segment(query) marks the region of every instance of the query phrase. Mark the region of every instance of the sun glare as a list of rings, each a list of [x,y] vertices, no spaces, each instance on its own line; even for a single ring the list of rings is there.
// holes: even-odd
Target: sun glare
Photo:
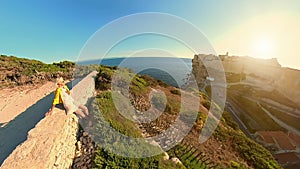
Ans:
[[[270,39],[266,39],[262,38],[255,42],[255,50],[254,48],[256,55],[255,53],[255,57],[267,59],[268,58],[273,58],[274,56],[274,46],[271,40]]]

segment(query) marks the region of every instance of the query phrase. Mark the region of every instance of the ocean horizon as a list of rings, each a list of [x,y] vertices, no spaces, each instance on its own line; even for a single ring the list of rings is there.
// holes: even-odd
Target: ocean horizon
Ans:
[[[172,86],[178,87],[182,86],[185,82],[188,75],[192,70],[192,59],[188,58],[163,57],[131,57],[129,58],[122,57],[118,58],[107,58],[100,60],[96,60],[80,61],[76,64],[83,65],[96,64],[101,65],[125,67],[132,69],[135,73],[143,75],[148,75],[164,82]]]

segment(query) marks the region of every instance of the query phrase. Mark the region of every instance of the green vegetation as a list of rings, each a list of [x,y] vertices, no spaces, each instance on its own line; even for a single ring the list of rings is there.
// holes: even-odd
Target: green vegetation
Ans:
[[[244,109],[253,120],[259,124],[260,124],[260,127],[256,129],[254,127],[254,130],[284,130],[283,128],[279,126],[276,122],[265,113],[257,103],[246,98],[242,97],[240,97],[239,100],[239,104],[244,105]]]
[[[205,99],[201,101],[201,104],[208,110],[210,110],[211,102],[209,101],[211,100]]]
[[[238,124],[234,121],[231,115],[226,111],[224,111],[222,115],[222,120],[229,126],[233,129],[235,130],[239,130],[239,128]]]
[[[148,95],[149,91],[150,91],[147,87],[149,86],[147,82],[141,77],[143,76],[137,75],[134,77],[133,78],[131,82],[130,87],[130,89],[129,87],[131,94],[133,94],[134,96],[141,95]]]
[[[261,169],[265,168],[274,169],[281,168],[276,161],[272,156],[271,153],[264,148],[260,145],[255,142],[244,135],[238,134],[236,132],[232,131],[230,134],[234,141],[234,147],[245,160],[250,163],[256,168],[261,168]]]
[[[112,68],[101,65],[98,69],[98,73],[95,79],[95,85],[96,89],[101,90],[107,90],[111,89],[111,86],[112,76],[117,67],[112,67]]]
[[[262,106],[266,109],[273,115],[282,121],[290,126],[296,128],[294,129],[300,130],[300,126],[299,124],[300,118],[295,117],[288,114],[279,110],[272,108],[265,104],[262,104]]]
[[[23,58],[18,58],[14,56],[10,56],[2,55],[0,57],[0,64],[2,68],[4,68],[9,71],[10,70],[14,70],[16,69],[20,75],[24,75],[29,76],[36,74],[38,72],[47,72],[52,73],[60,71],[63,72],[67,72],[71,69],[74,68],[75,63],[67,61],[63,61],[58,63],[48,64],[46,64],[40,61],[27,59]]]
[[[291,108],[300,109],[300,105],[296,104],[291,100],[276,90],[268,91],[260,90],[256,88],[252,87],[248,85],[239,84],[237,85],[233,85],[228,88],[228,95],[230,95],[233,93],[240,93],[246,96],[254,98],[265,98],[273,100],[281,104],[291,107]]]
[[[96,100],[96,106],[98,106],[102,113],[94,110],[95,115],[95,126],[95,130],[93,135],[95,135],[95,139],[102,140],[101,144],[97,145],[97,150],[95,156],[93,160],[94,165],[93,168],[160,168],[168,163],[162,163],[161,155],[145,158],[133,158],[118,156],[103,148],[105,147],[112,150],[115,148],[120,152],[126,152],[128,156],[132,156],[137,153],[144,153],[140,151],[156,151],[152,148],[141,142],[132,140],[131,142],[126,141],[121,135],[115,135],[108,126],[103,123],[103,121],[109,122],[109,126],[113,127],[115,130],[127,136],[136,137],[141,137],[140,130],[136,127],[135,123],[129,120],[124,117],[118,112],[114,106],[111,94],[109,91],[105,91],[97,96]],[[135,144],[137,146],[143,146],[143,150],[131,148],[129,145]],[[106,146],[110,144],[113,146]],[[101,120],[102,117],[105,120]]]
[[[176,168],[180,169],[184,169],[185,168],[180,165],[176,165],[169,161],[166,161],[162,160],[162,156],[160,155],[152,157],[142,158],[131,158],[118,156],[114,154],[110,153],[109,153],[103,149],[98,149],[95,156],[93,169],[94,168],[101,169],[107,169],[105,168],[114,169],[123,169],[127,168],[134,169],[172,169]]]
[[[180,95],[180,93],[181,95],[180,90],[174,89],[169,91],[173,94]]]
[[[82,66],[84,65],[79,65],[75,64],[75,69],[74,74],[75,78],[78,78],[86,76],[88,74],[93,71],[97,71],[99,66],[100,65],[95,64],[87,65]]]
[[[279,131],[284,131],[286,130],[279,125],[270,117],[265,113],[255,100],[251,99],[252,98],[257,98],[257,95],[258,91],[257,91],[251,87],[246,85],[234,85],[229,88],[228,96],[232,99],[237,106],[243,109],[242,110],[246,113],[242,113],[239,115],[241,120],[243,121],[249,130],[249,131],[253,133],[259,130],[276,131],[281,130]]]
[[[296,109],[300,109],[300,105],[298,104],[297,104],[282,94],[276,90],[271,90],[273,91],[257,91],[255,94],[256,97],[259,98],[267,98],[275,101],[279,103],[290,107]]]
[[[209,85],[205,87],[205,91],[207,94],[207,96],[211,97],[211,90],[212,90],[210,85]]]
[[[75,64],[74,62],[66,61],[62,61],[57,63],[47,64],[40,61],[23,58],[20,58],[13,56],[0,55],[0,79],[1,83],[0,84],[0,88],[6,87],[10,87],[18,85],[35,84],[42,83],[46,81],[52,81],[58,77],[62,77],[67,80],[72,80],[70,79],[82,77],[93,71],[97,70],[99,66],[97,65],[88,65],[84,66]]]
[[[216,130],[214,134],[214,136],[220,140],[225,143],[229,140],[232,140],[232,146],[247,163],[250,164],[256,168],[261,169],[266,169],[264,168],[272,169],[276,169],[281,168],[269,151],[265,149],[265,148],[249,138],[244,134],[240,131],[232,128],[226,128],[219,125]],[[238,165],[234,162],[230,164],[234,169],[237,166],[241,166],[237,168],[245,168],[245,166],[241,164]],[[227,124],[231,124],[232,118],[231,120],[227,118],[226,122]]]
[[[193,146],[194,142],[198,140],[198,134],[195,138],[189,134],[187,141],[183,144],[182,142],[168,151],[170,158],[174,157],[179,158],[183,165],[177,165],[169,160],[163,160],[161,154],[153,157],[141,158],[134,158],[124,157],[113,154],[110,150],[116,150],[126,152],[129,156],[142,153],[149,151],[153,151],[154,147],[149,147],[142,142],[136,141],[124,142],[122,137],[114,135],[105,125],[101,117],[114,129],[125,135],[137,138],[141,137],[141,131],[134,122],[126,118],[118,112],[112,100],[111,88],[110,84],[112,80],[112,75],[117,71],[122,71],[122,77],[116,77],[119,81],[116,86],[122,88],[125,84],[129,77],[131,80],[129,88],[129,93],[136,98],[148,98],[151,88],[156,88],[165,92],[167,96],[155,95],[151,100],[157,106],[163,106],[167,102],[164,112],[170,116],[165,116],[165,119],[157,118],[154,123],[167,125],[169,117],[178,114],[180,107],[180,94],[177,89],[166,86],[164,87],[159,84],[165,84],[148,76],[134,75],[126,69],[121,69],[114,67],[100,66],[96,81],[100,93],[96,99],[96,107],[100,109],[102,113],[95,111],[91,112],[98,112],[95,116],[97,124],[95,124],[95,138],[103,139],[97,146],[97,151],[93,160],[94,164],[94,168],[176,168],[225,168],[238,168],[243,169],[249,166],[256,168],[281,168],[268,151],[258,144],[253,141],[241,132],[237,124],[232,118],[228,112],[224,112],[221,121],[218,126],[211,139],[216,140],[230,146],[226,151],[234,151],[229,153],[237,155],[239,158],[234,160],[226,161],[215,159],[211,159],[207,156],[207,152],[202,152],[202,150]],[[207,114],[199,112],[198,117],[195,124],[199,127],[194,127],[190,133],[197,133],[207,118]],[[202,98],[202,103],[206,108],[210,108],[210,102],[207,95],[200,93]],[[244,97],[241,101],[251,107],[248,109],[257,108],[257,105]],[[129,146],[131,144],[143,147],[142,149],[134,149]],[[125,105],[121,111],[130,114]],[[118,94],[115,98],[121,101],[122,96]],[[189,118],[188,112],[183,118]],[[110,147],[107,145],[114,145]]]
[[[234,83],[242,81],[246,79],[246,74],[244,73],[226,73],[226,81],[229,83]]]
[[[130,88],[130,93],[134,96],[141,96],[150,92],[149,85],[159,84],[159,82],[150,77],[137,75],[135,77],[131,72],[126,69],[118,69],[117,67],[101,66],[99,68],[99,72],[96,78],[96,85],[98,89],[101,89],[101,93],[96,98],[97,107],[102,111],[95,114],[96,128],[95,134],[97,139],[106,138],[101,144],[97,145],[97,151],[93,160],[94,168],[162,168],[160,169],[169,168],[182,168],[181,166],[175,164],[170,161],[166,161],[162,159],[162,155],[144,158],[133,158],[118,156],[105,149],[109,144],[114,146],[109,148],[112,149],[116,148],[118,151],[125,152],[129,156],[133,156],[136,154],[142,154],[146,152],[161,151],[155,146],[150,146],[142,141],[133,141],[127,142],[120,136],[115,135],[99,120],[101,117],[115,130],[127,136],[138,138],[141,137],[141,132],[134,122],[124,117],[116,108],[114,104],[112,94],[110,90],[112,78],[115,72],[121,73],[121,76],[117,78],[116,86],[122,89],[129,78],[131,79]],[[125,105],[122,111],[130,115],[130,110],[128,106]],[[121,99],[116,102],[121,102],[122,96],[120,95],[115,95],[114,99]],[[160,97],[158,96],[153,98],[154,102],[161,102]],[[130,145],[136,145],[136,147],[142,147],[142,149],[136,149],[129,146]],[[147,77],[148,81],[142,77]]]
[[[213,138],[214,137],[221,141],[225,144],[230,140],[233,148],[239,155],[241,157],[249,164],[255,168],[259,168],[263,169],[267,168],[272,169],[282,168],[276,161],[269,151],[262,146],[246,136],[239,128],[238,124],[234,121],[231,115],[227,111],[223,111],[222,118],[217,128],[213,134]],[[242,169],[247,168],[244,164],[240,163],[241,162],[231,160],[226,168],[238,168]],[[253,102],[249,104],[250,100],[244,98],[240,100],[242,103],[246,102],[250,110],[257,108],[257,105]],[[202,96],[208,104],[208,98],[205,94],[201,93]],[[205,121],[206,116],[200,113],[201,119]]]
[[[180,160],[187,169],[201,169],[210,168],[206,165],[205,161],[206,161],[204,156],[200,153],[194,148],[190,148],[190,146],[182,145],[184,144],[181,144],[177,145],[168,151],[168,153],[170,157],[171,158],[175,157],[180,159]]]
[[[166,102],[167,102],[167,100],[165,96],[161,94],[156,94],[158,95],[154,95],[151,100],[153,104],[158,110],[163,111],[164,111]],[[171,109],[170,106],[169,109]]]
[[[49,81],[53,80],[58,77],[62,77],[69,80],[75,77],[74,76],[78,77],[82,77],[94,70],[97,70],[98,65],[89,65],[85,66],[77,65],[75,63],[68,61],[62,61],[57,63],[47,64],[40,61],[27,59],[23,58],[19,58],[12,56],[0,55],[0,71],[1,69],[0,78],[1,83],[0,88],[4,87],[8,87],[16,85],[33,84],[41,83],[45,81]],[[75,67],[75,72],[73,71]]]
[[[241,164],[235,161],[231,160],[230,163],[230,167],[228,168],[233,169],[246,169],[247,167],[243,164]]]
[[[125,68],[120,68],[101,65],[98,70],[100,70],[96,77],[96,89],[101,90],[110,90],[113,76],[116,72],[119,76],[115,76],[115,86],[122,92],[120,93],[125,93],[124,89],[126,88],[126,84],[129,85],[129,91],[131,95],[137,98],[141,97],[145,98],[145,101],[149,101],[148,98],[150,91],[150,87],[154,88],[162,85],[168,87],[170,86],[159,80],[153,79],[152,77],[145,75],[136,75]],[[175,114],[179,113],[180,109],[180,100],[176,99],[173,95],[177,95],[181,92],[177,89],[173,88],[170,90],[171,94],[166,96],[167,101],[165,102],[163,96],[157,96],[152,98],[152,101],[154,101],[156,106],[161,107],[166,103],[166,107],[164,110],[165,113]],[[130,82],[130,84],[126,83]]]
[[[180,112],[181,104],[180,106],[180,101],[174,98],[170,95],[168,96],[167,97],[167,103],[165,111],[166,112],[170,114],[178,114]]]
[[[121,115],[115,107],[112,99],[111,92],[107,91],[104,91],[97,96],[97,100],[99,108],[101,111],[102,115],[107,122],[109,122],[112,127],[116,129],[123,134],[133,137],[141,137],[140,131],[138,129],[133,121],[129,120]],[[119,122],[122,121],[122,123]]]

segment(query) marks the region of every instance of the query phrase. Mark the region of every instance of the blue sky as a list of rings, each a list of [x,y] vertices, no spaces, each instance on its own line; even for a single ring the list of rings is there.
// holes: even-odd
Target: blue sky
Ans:
[[[99,29],[110,22],[123,16],[144,12],[160,12],[172,14],[185,19],[199,28],[207,37],[218,53],[223,53],[227,51],[232,54],[241,55],[261,55],[264,51],[267,56],[253,56],[255,57],[268,58],[267,54],[277,57],[281,63],[285,66],[300,68],[300,62],[297,52],[300,53],[298,45],[287,45],[285,50],[275,52],[275,47],[281,46],[281,41],[286,42],[283,44],[293,43],[297,43],[299,32],[298,28],[300,21],[300,1],[296,0],[266,0],[262,1],[256,0],[249,1],[227,0],[212,0],[208,1],[196,0],[185,1],[165,0],[164,1],[158,0],[149,1],[143,0],[121,0],[99,1],[94,0],[86,1],[82,0],[76,1],[66,0],[68,1],[54,0],[49,1],[37,0],[20,1],[14,0],[0,0],[0,53],[3,54],[36,59],[49,63],[54,61],[65,60],[71,60],[76,61],[78,55],[81,49],[89,38]],[[291,29],[287,28],[281,36],[277,36],[281,29],[269,35],[264,39],[259,37],[265,37],[268,31],[262,32],[255,28],[256,32],[252,32],[246,28],[257,24],[260,28],[269,26],[275,23],[275,27],[281,27],[286,20],[290,21],[284,24],[290,24]],[[258,37],[254,44],[263,44],[258,47],[256,54],[250,47],[251,38],[257,34]],[[289,56],[281,57],[286,51],[293,52]],[[244,37],[248,37],[242,42],[235,43]],[[289,41],[288,36],[295,37],[295,40]],[[126,50],[126,45],[123,45],[122,50]],[[265,24],[264,20],[271,23]],[[278,20],[272,20],[275,16]],[[274,45],[277,39],[278,45]],[[182,57],[192,57],[192,55]],[[135,45],[141,45],[140,42]],[[263,51],[259,51],[260,47]]]

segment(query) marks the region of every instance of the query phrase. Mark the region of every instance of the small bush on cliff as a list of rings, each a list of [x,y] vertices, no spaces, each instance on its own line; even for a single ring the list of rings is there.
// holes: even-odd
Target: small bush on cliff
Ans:
[[[174,89],[169,91],[171,92],[171,93],[176,95],[180,95],[180,93],[181,95],[180,90]]]
[[[95,138],[103,139],[102,144],[97,145],[97,148],[95,156],[93,160],[94,168],[120,168],[147,169],[145,168],[163,169],[174,168],[172,163],[167,161],[163,161],[161,155],[151,157],[143,158],[132,158],[119,156],[109,152],[105,150],[102,146],[106,144],[113,144],[113,148],[118,148],[118,151],[125,152],[129,155],[139,154],[144,152],[137,152],[140,150],[128,148],[127,142],[123,140],[123,138],[116,135],[110,133],[111,131],[101,123],[101,120],[97,120],[97,122],[94,126],[94,134]],[[98,95],[96,99],[98,106],[101,111],[101,115],[99,111],[95,116],[96,119],[104,118],[114,130],[128,136],[135,137],[141,137],[141,133],[134,122],[122,116],[115,107],[112,98],[111,92],[107,91],[103,91]],[[144,146],[144,150],[143,148],[142,151],[155,151],[157,150],[149,149],[150,147],[138,141],[137,142],[131,141],[130,144],[136,144],[136,146]],[[94,113],[98,111],[92,111]]]
[[[110,67],[101,65],[100,67],[99,65],[98,73],[95,79],[95,85],[96,89],[101,90],[107,90],[111,88],[112,74],[113,76],[114,71],[113,67]]]

